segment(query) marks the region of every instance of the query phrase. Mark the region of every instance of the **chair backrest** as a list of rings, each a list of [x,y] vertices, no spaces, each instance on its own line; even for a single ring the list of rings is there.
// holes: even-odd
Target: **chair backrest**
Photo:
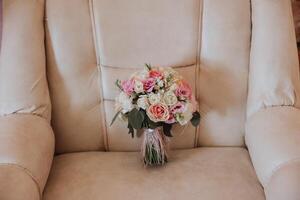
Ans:
[[[293,28],[290,5],[286,1],[262,0],[115,0],[74,0],[70,1],[49,0],[45,2],[45,18],[47,74],[52,108],[51,122],[55,133],[57,153],[97,150],[122,151],[138,151],[141,138],[132,139],[127,133],[126,125],[121,122],[108,126],[114,114],[114,99],[118,91],[114,84],[116,79],[125,79],[133,72],[143,68],[145,62],[157,66],[172,67],[183,75],[191,84],[199,102],[199,109],[202,116],[200,126],[197,130],[191,126],[175,128],[171,144],[172,148],[193,148],[199,146],[244,146],[244,132],[247,115],[267,106],[286,105],[296,105],[299,79],[295,39]],[[31,10],[37,9],[42,10],[44,1],[26,0]],[[49,109],[49,102],[41,99],[37,114],[44,115]],[[11,1],[20,4],[21,0],[5,1],[8,8]],[[288,49],[278,48],[283,44],[288,43]],[[36,75],[36,81],[41,76]]]

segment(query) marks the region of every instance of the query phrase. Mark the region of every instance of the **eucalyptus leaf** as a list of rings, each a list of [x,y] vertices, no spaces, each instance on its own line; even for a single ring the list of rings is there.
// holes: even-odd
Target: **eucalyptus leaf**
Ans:
[[[115,84],[122,92],[123,90],[121,86],[121,81],[117,79],[115,82]]]
[[[143,123],[145,116],[144,112],[139,110],[135,108],[133,110],[128,113],[128,121],[134,129],[138,129],[142,128]]]
[[[154,122],[151,120],[150,119],[145,113],[145,121],[144,119],[146,126],[147,124],[146,128],[154,129],[163,125],[161,122]]]
[[[129,130],[128,134],[131,134],[132,138],[134,138],[134,130],[131,124],[128,122],[128,126],[127,126]]]
[[[151,65],[146,63],[145,64],[145,65],[149,72],[152,68]]]
[[[165,123],[163,125],[163,132],[165,136],[169,137],[173,137],[171,133],[172,125],[173,124],[169,124]]]
[[[149,123],[148,121],[149,128],[154,129],[158,127],[162,126],[162,124],[158,122],[154,122],[150,120],[149,119]]]
[[[200,121],[200,113],[197,111],[193,113],[193,116],[191,120],[190,120],[193,126],[195,127],[199,125]]]
[[[111,127],[112,125],[115,121],[121,112],[121,110],[119,110],[114,116],[110,124]]]

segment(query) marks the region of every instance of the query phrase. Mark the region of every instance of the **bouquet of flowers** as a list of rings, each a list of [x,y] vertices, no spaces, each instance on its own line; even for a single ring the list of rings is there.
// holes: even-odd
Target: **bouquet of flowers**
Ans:
[[[129,131],[133,138],[139,130],[143,130],[144,134],[144,141],[142,145],[142,153],[145,166],[146,165],[161,165],[168,161],[167,148],[167,137],[172,137],[172,126],[177,123],[183,126],[190,122],[193,126],[197,126],[200,121],[200,115],[196,108],[198,107],[190,85],[175,71],[171,68],[152,67],[152,66],[146,63],[146,68],[142,71],[134,73],[128,80],[116,80],[116,86],[120,89],[120,93],[116,99],[116,106],[117,114],[112,118],[111,126],[118,116],[122,119],[127,122]]]

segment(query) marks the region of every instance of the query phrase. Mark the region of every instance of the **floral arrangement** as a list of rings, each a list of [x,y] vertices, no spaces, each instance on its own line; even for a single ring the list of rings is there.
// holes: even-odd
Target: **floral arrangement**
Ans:
[[[196,127],[200,121],[200,113],[196,110],[197,104],[190,85],[172,68],[153,67],[146,63],[146,68],[142,71],[134,73],[128,80],[116,80],[116,86],[120,89],[120,93],[116,99],[116,108],[117,112],[112,121],[111,126],[118,116],[129,124],[128,125],[129,132],[134,138],[135,130],[144,130],[144,141],[142,147],[143,158],[146,165],[160,165],[167,162],[167,141],[166,137],[172,137],[172,126],[175,124],[185,125],[189,122]]]

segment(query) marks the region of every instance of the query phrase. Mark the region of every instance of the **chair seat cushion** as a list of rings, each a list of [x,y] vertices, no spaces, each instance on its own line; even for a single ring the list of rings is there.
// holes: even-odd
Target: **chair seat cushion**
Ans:
[[[99,200],[103,199],[108,200],[131,200],[135,199],[144,200],[182,200],[180,199],[197,200],[201,199],[210,200],[265,200],[263,189],[258,181],[250,160],[247,150],[242,148],[233,148],[225,147],[223,148],[199,148],[187,150],[180,150],[171,152],[170,162],[163,167],[145,168],[139,158],[140,154],[133,152],[95,152],[75,153],[60,155],[55,157],[52,170],[44,192],[43,200]]]

